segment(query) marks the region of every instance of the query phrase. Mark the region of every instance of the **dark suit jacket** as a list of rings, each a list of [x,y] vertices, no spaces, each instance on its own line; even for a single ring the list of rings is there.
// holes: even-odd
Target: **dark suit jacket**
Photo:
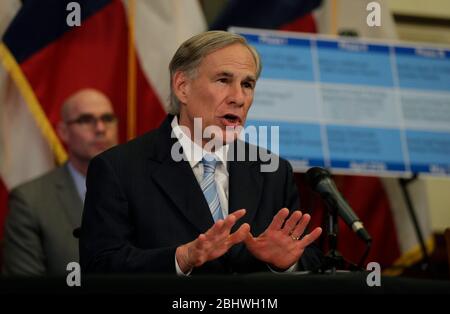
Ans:
[[[73,229],[80,225],[83,205],[66,164],[38,178],[16,188],[10,193],[9,204],[10,210],[6,221],[3,272],[7,275],[19,275],[23,276],[42,275],[67,275],[66,267],[69,262],[79,262],[78,241],[72,236]]]
[[[80,257],[82,269],[89,272],[166,272],[175,274],[175,250],[179,245],[192,241],[200,234],[208,230],[214,223],[206,200],[190,166],[187,161],[176,162],[171,157],[172,145],[178,141],[171,137],[171,121],[174,116],[169,116],[159,128],[123,145],[117,146],[101,154],[92,160],[88,171],[87,182],[87,191],[81,229],[80,248]],[[278,171],[264,173],[260,171],[261,161],[229,161],[229,213],[242,208],[247,209],[247,214],[233,227],[234,231],[243,223],[248,222],[255,237],[267,228],[276,212],[285,207],[292,209],[299,209],[299,199],[297,189],[294,183],[291,165],[281,158]],[[248,251],[244,244],[234,245],[228,253],[216,260],[207,262],[192,273],[243,273],[268,270],[267,265],[254,258]],[[309,268],[317,265],[319,256],[313,248],[308,248],[301,260],[301,267]],[[248,144],[241,142],[242,147],[249,148]]]

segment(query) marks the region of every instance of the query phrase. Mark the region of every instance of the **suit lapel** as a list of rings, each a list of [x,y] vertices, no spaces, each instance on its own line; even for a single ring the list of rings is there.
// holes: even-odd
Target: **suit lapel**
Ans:
[[[247,211],[245,216],[239,220],[233,228],[233,231],[237,230],[242,223],[248,223],[251,225],[256,215],[262,191],[263,182],[263,178],[259,170],[258,162],[238,161],[231,161],[229,164],[229,214],[244,207]]]
[[[165,193],[167,197],[171,199],[181,213],[202,233],[211,227],[214,222],[210,210],[199,185],[188,162],[184,161],[178,162],[172,162],[168,161],[163,164],[154,172],[153,177],[155,181]]]
[[[174,203],[177,208],[198,231],[202,233],[211,227],[214,222],[208,205],[205,199],[202,191],[188,162],[183,160],[178,162],[173,160],[170,153],[173,146],[177,141],[175,138],[171,138],[171,122],[174,116],[169,116],[160,128],[154,143],[150,149],[150,162],[156,162],[160,164],[152,172],[152,177],[155,182],[164,192],[169,199]]]
[[[229,178],[229,213],[231,213],[242,208],[246,209],[246,215],[239,220],[232,228],[232,232],[234,232],[244,223],[248,223],[251,227],[257,213],[262,191],[263,183],[264,179],[259,170],[259,163],[247,161],[233,161],[228,162]],[[240,244],[233,246],[226,255],[229,260],[238,255],[246,247],[242,242]],[[244,144],[239,148],[243,149]],[[240,160],[236,158],[232,160]]]
[[[55,184],[57,191],[58,200],[60,204],[61,208],[63,208],[66,214],[71,225],[74,229],[80,227],[81,223],[81,220],[83,204],[78,194],[74,183],[66,164],[58,169],[58,173],[56,177]]]

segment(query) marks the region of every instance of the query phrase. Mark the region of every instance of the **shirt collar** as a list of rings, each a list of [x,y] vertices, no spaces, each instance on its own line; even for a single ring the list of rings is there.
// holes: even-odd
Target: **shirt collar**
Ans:
[[[67,163],[69,171],[74,182],[78,193],[82,201],[84,202],[86,191],[86,177],[77,170],[75,168],[70,161]]]
[[[175,135],[183,148],[183,152],[190,164],[191,168],[194,168],[202,159],[206,154],[211,154],[215,155],[217,161],[221,162],[226,166],[229,144],[224,145],[212,153],[205,150],[195,142],[191,140],[191,138],[183,132],[183,130],[178,123],[178,118],[179,117],[175,116],[171,123],[172,129]]]

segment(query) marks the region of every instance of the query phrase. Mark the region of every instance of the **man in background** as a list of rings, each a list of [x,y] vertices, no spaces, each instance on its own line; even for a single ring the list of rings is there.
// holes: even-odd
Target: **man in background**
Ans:
[[[73,235],[73,230],[80,226],[84,199],[86,190],[85,180],[89,163],[92,158],[101,152],[117,144],[117,120],[110,101],[105,95],[95,89],[82,89],[69,97],[64,103],[61,110],[61,121],[58,126],[58,134],[67,147],[69,156],[68,161],[61,166],[40,177],[22,185],[11,191],[9,202],[10,210],[6,221],[3,274],[8,275],[26,276],[45,275],[62,275],[66,273],[66,267],[69,262],[78,262],[79,258],[78,249],[78,242]]]

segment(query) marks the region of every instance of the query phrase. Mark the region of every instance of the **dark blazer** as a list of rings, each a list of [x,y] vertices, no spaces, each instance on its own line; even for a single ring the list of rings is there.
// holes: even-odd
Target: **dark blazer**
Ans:
[[[69,262],[79,262],[78,242],[73,236],[72,231],[80,224],[83,206],[68,168],[66,164],[36,179],[15,188],[9,195],[9,213],[6,220],[4,244],[4,257],[3,272],[7,275],[33,276],[38,275],[67,275],[66,267]]]
[[[171,121],[174,116],[169,116],[159,128],[125,144],[117,146],[95,157],[90,163],[87,179],[87,191],[83,216],[80,241],[80,259],[83,272],[165,272],[175,274],[175,250],[179,245],[192,241],[200,234],[208,230],[214,223],[206,200],[190,166],[187,161],[176,162],[171,157],[171,148],[178,140],[171,137]],[[260,172],[261,161],[228,161],[229,173],[229,213],[242,208],[247,209],[247,214],[233,227],[234,231],[243,223],[248,222],[255,237],[267,228],[276,212],[283,207],[298,209],[300,204],[297,189],[294,183],[291,167],[287,161],[280,159],[278,171],[268,173]],[[239,244],[231,248],[224,256],[194,269],[193,273],[244,273],[269,270],[267,265],[256,259],[249,253],[244,244]],[[301,268],[310,268],[319,264],[319,255],[314,248],[308,248],[301,260]],[[241,142],[242,147],[249,149],[249,144]]]

